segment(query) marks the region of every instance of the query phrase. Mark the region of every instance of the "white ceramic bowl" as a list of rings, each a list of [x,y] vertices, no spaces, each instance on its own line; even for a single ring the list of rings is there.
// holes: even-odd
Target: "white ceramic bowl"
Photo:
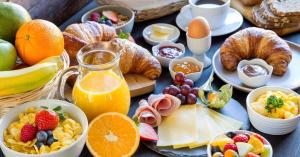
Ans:
[[[265,85],[270,79],[272,75],[273,69],[273,67],[272,66],[267,64],[264,60],[260,59],[254,59],[250,60],[244,60],[240,61],[237,67],[237,71],[239,79],[246,85],[250,87],[259,87]],[[253,77],[250,77],[245,74],[242,69],[243,66],[248,64],[249,65],[254,64],[259,65],[267,69],[268,73],[268,75],[261,75]]]
[[[3,153],[6,157],[78,157],[80,154],[85,144],[87,133],[88,125],[88,121],[86,116],[82,110],[76,106],[70,103],[63,101],[50,99],[40,100],[26,103],[18,106],[10,110],[2,119],[2,121],[0,125],[0,146]],[[5,146],[3,142],[3,133],[10,123],[17,120],[18,118],[18,114],[25,111],[28,107],[32,107],[32,106],[36,107],[45,106],[52,108],[59,106],[61,106],[64,112],[68,113],[72,119],[73,119],[82,125],[83,131],[82,135],[73,143],[69,146],[65,147],[60,150],[46,154],[39,154],[35,155],[31,154],[26,154],[15,151]]]
[[[211,150],[211,143],[215,140],[219,138],[223,138],[222,137],[227,135],[224,134],[218,135],[212,139],[209,143],[207,147],[207,151],[208,157],[212,157]],[[238,131],[233,131],[238,134],[244,133],[245,134],[252,135],[256,133],[250,131],[244,130],[236,130]],[[264,143],[265,145],[269,145],[271,147],[270,156],[268,157],[272,157],[273,155],[273,149],[271,145],[268,140],[263,137]]]
[[[287,134],[293,131],[297,126],[299,122],[300,118],[300,114],[292,118],[286,119],[278,119],[266,117],[258,113],[252,108],[251,103],[255,101],[258,97],[268,91],[279,91],[283,92],[287,94],[293,93],[298,96],[300,95],[294,91],[283,87],[265,86],[256,89],[249,93],[246,100],[247,108],[248,113],[250,121],[254,127],[258,130],[267,134],[274,135],[282,135]],[[299,106],[300,109],[300,100],[298,104]]]
[[[135,13],[130,9],[122,6],[112,5],[104,5],[91,10],[84,14],[81,18],[81,22],[84,22],[89,20],[90,14],[96,11],[98,12],[102,12],[104,10],[110,10],[115,11],[122,14],[127,16],[129,17],[129,21],[126,23],[122,25],[115,27],[117,31],[119,31],[121,30],[128,33],[131,33],[132,30],[134,25]]]
[[[172,60],[169,65],[169,70],[170,74],[174,81],[176,73],[176,72],[173,71],[173,66],[176,64],[186,62],[190,62],[194,64],[199,66],[200,67],[200,71],[198,72],[193,73],[185,75],[187,76],[185,77],[194,81],[196,81],[200,78],[203,71],[203,67],[204,67],[203,63],[192,57],[183,57],[185,58],[176,59]]]
[[[180,43],[176,43],[169,41],[165,41],[157,45],[152,47],[152,52],[155,57],[156,57],[163,67],[168,67],[172,59],[171,58],[163,57],[159,55],[158,54],[159,50],[161,47],[170,46],[175,47],[181,50],[182,50],[182,54],[174,58],[175,59],[182,58],[184,56],[185,52],[185,47],[184,45]]]
[[[149,44],[155,46],[153,45],[158,45],[160,43],[164,41],[169,41],[176,42],[178,39],[180,35],[180,32],[178,28],[177,27],[170,24],[162,23],[155,23],[157,24],[153,24],[146,27],[143,31],[143,37],[145,41]],[[160,41],[151,39],[150,37],[152,30],[152,26],[155,25],[159,25],[173,28],[175,31],[175,32],[171,37],[170,35],[169,39]]]

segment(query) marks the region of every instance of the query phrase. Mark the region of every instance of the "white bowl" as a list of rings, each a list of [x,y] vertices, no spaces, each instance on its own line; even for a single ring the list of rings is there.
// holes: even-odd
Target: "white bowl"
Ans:
[[[225,134],[218,135],[212,139],[209,143],[207,147],[207,151],[208,157],[212,157],[211,150],[211,143],[215,140],[219,138],[223,138],[221,137],[225,136],[226,132]],[[235,132],[235,133],[239,134],[243,133],[245,134],[252,135],[256,133],[250,131],[244,130],[238,130],[233,132]],[[270,156],[268,157],[272,157],[273,155],[273,149],[271,145],[268,140],[263,137],[264,143],[265,145],[269,145],[271,147]]]
[[[203,63],[192,57],[183,57],[185,58],[176,59],[172,60],[169,65],[169,70],[170,74],[174,81],[176,73],[176,72],[173,71],[173,66],[176,64],[186,62],[190,62],[194,64],[199,66],[200,67],[200,71],[198,72],[193,73],[185,75],[187,76],[185,77],[194,81],[196,81],[200,78],[203,71],[203,67],[204,67]]]
[[[88,121],[86,116],[82,110],[76,106],[70,103],[64,101],[49,99],[41,100],[29,102],[18,106],[10,110],[2,119],[2,121],[0,125],[0,146],[3,153],[6,157],[78,157],[80,154],[85,144],[87,133],[88,125]],[[3,142],[4,138],[3,137],[4,130],[8,127],[10,123],[17,120],[18,118],[18,114],[25,111],[28,107],[32,107],[32,106],[36,107],[45,106],[52,108],[59,106],[61,106],[63,110],[64,111],[69,114],[71,118],[78,122],[82,126],[83,130],[82,135],[73,143],[71,145],[54,152],[49,153],[45,154],[27,154],[18,152],[11,149],[5,146]]]
[[[115,11],[122,14],[127,16],[129,17],[129,21],[122,25],[115,27],[118,32],[121,30],[128,33],[131,33],[132,30],[134,25],[135,13],[130,9],[122,6],[116,5],[104,5],[91,10],[85,13],[81,18],[81,22],[89,21],[88,20],[89,18],[91,13],[96,12],[94,11],[100,12],[104,10],[110,10]]]
[[[145,41],[149,44],[155,46],[153,45],[158,45],[160,43],[164,41],[169,41],[176,42],[178,39],[180,35],[180,32],[178,28],[177,27],[170,24],[162,23],[155,23],[157,24],[153,24],[146,27],[143,31],[143,37]],[[168,27],[172,27],[175,31],[175,33],[166,40],[154,40],[149,37],[151,34],[152,29],[151,29],[153,25],[159,25]]]
[[[247,108],[248,113],[250,121],[255,128],[260,131],[267,134],[274,135],[282,135],[287,134],[291,132],[295,129],[296,129],[300,119],[300,114],[292,118],[286,119],[278,119],[266,117],[258,113],[252,108],[251,103],[255,101],[259,96],[267,92],[268,91],[279,91],[283,92],[287,94],[293,93],[298,96],[299,96],[299,94],[287,88],[281,87],[268,86],[264,86],[256,89],[249,93],[246,100]],[[300,109],[300,103],[298,103],[299,107]]]
[[[152,52],[155,57],[156,57],[163,67],[168,67],[172,59],[171,58],[163,57],[159,55],[158,54],[160,48],[163,47],[168,46],[172,46],[177,48],[181,50],[182,50],[182,54],[174,58],[175,59],[182,58],[184,56],[185,52],[185,47],[184,45],[180,43],[176,43],[169,41],[165,41],[157,45],[152,47]]]
[[[250,87],[259,87],[265,85],[270,79],[272,75],[273,69],[273,67],[272,66],[267,64],[264,60],[260,59],[254,59],[250,60],[244,60],[240,61],[237,67],[237,71],[239,79],[246,85]],[[242,67],[248,64],[256,64],[261,66],[267,69],[268,73],[267,75],[262,75],[251,77],[248,76],[243,72]]]

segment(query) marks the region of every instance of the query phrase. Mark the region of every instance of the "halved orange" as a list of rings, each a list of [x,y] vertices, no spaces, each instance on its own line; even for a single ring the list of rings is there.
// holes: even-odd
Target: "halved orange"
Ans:
[[[134,122],[130,118],[125,115],[119,113],[113,112],[109,112],[100,115],[97,117],[90,123],[88,131],[87,139],[86,143],[89,150],[94,157],[128,157],[133,155],[137,149],[139,145],[140,138],[138,129]]]

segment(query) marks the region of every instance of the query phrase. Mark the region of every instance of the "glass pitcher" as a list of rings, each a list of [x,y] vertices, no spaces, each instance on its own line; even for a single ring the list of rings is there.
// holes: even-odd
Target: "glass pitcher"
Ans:
[[[120,56],[122,49],[118,49],[109,47],[107,43],[103,42],[99,43],[95,43],[87,45],[80,49],[76,57],[79,65],[71,67],[64,72],[59,81],[58,90],[59,97],[68,101],[64,94],[64,89],[65,83],[68,77],[72,75],[77,75],[77,79],[74,85],[72,92],[72,96],[73,102],[83,110],[87,116],[89,120],[91,120],[101,113],[110,112],[117,112],[127,114],[129,110],[130,104],[130,92],[127,84],[120,70],[119,65]]]

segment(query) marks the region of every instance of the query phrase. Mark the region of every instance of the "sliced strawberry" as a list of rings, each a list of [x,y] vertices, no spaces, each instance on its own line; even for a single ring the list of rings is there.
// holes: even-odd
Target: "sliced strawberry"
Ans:
[[[153,127],[148,124],[144,123],[139,123],[140,139],[143,141],[157,141],[158,139],[158,138],[157,134],[153,128]]]
[[[27,142],[33,140],[35,137],[37,132],[37,128],[34,126],[29,124],[25,124],[22,128],[21,130],[21,134],[20,139],[22,142]]]
[[[55,112],[46,110],[43,110],[39,111],[36,115],[35,119],[35,123],[39,131],[40,130],[52,130],[56,128],[59,122],[59,118],[57,114]]]
[[[104,16],[111,20],[113,23],[118,23],[118,20],[117,13],[113,11],[107,10],[108,11],[103,11],[102,14]]]
[[[236,152],[238,152],[237,146],[235,144],[227,143],[224,147],[224,152],[226,152],[228,150],[232,150]]]
[[[254,153],[250,152],[249,152],[246,157],[260,157],[260,156]]]
[[[243,134],[239,134],[237,135],[233,138],[234,142],[234,143],[241,142],[247,143],[249,141],[249,137],[247,135]]]

